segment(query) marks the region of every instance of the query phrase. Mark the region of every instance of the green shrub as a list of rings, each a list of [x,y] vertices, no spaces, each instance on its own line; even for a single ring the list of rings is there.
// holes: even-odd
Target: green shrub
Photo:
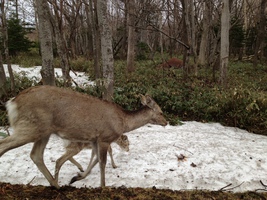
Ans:
[[[23,67],[27,67],[40,66],[42,65],[42,61],[41,57],[37,48],[32,48],[31,51],[27,52],[22,52],[18,54],[18,56],[12,58],[11,62],[15,64],[17,64]]]
[[[6,133],[2,132],[0,132],[0,138],[4,138],[8,136]]]
[[[164,70],[156,68],[156,64],[151,61],[144,60],[136,63],[136,71],[131,74],[126,74],[126,61],[115,61],[115,77],[113,101],[120,105],[125,109],[130,110],[138,109],[141,105],[140,100],[140,94],[148,94],[152,96],[162,109],[168,121],[173,125],[182,123],[179,120],[192,120],[206,122],[219,122],[225,125],[238,127],[256,133],[267,134],[267,100],[266,83],[267,77],[266,73],[267,67],[262,65],[255,69],[250,63],[232,62],[229,68],[229,88],[222,90],[213,80],[211,75],[207,74],[207,70],[200,70],[198,78],[191,76],[184,78],[182,69],[176,69]],[[35,79],[29,80],[24,76],[19,77],[16,76],[16,91],[24,89],[38,83]],[[87,88],[76,88],[78,91],[93,95],[101,98],[103,90],[101,87],[92,86]],[[71,62],[79,68],[88,68],[92,70],[91,62],[82,59]],[[6,123],[5,109],[0,114],[2,125]]]
[[[89,68],[92,67],[93,69],[93,65],[91,61],[86,59],[83,57],[79,57],[74,60],[71,60],[70,62],[70,66],[72,70],[77,71],[88,72]]]

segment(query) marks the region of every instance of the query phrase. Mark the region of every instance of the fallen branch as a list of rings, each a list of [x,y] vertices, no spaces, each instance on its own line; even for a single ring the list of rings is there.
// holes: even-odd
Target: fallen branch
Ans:
[[[265,188],[261,189],[256,189],[255,192],[260,191],[267,191],[267,185],[265,184],[260,180],[261,185]]]
[[[267,190],[267,185],[265,184],[260,180],[261,185],[263,185]]]
[[[232,185],[232,183],[229,184],[218,190],[219,191],[224,191],[224,189]]]
[[[234,187],[226,189],[228,187],[232,185],[232,183],[231,183],[224,187],[218,190],[219,191],[229,191],[241,186],[244,182],[242,182],[242,183]]]
[[[71,81],[77,86],[75,87],[79,87],[78,83],[72,78],[71,77]]]

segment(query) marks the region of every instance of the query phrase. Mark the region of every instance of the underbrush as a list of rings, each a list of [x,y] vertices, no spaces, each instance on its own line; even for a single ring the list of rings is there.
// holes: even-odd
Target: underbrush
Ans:
[[[153,63],[149,62],[140,62],[136,71],[133,75],[126,76],[120,71],[124,70],[125,63],[121,63],[122,66],[117,66],[116,75],[116,88],[114,96],[114,101],[127,109],[136,109],[140,104],[137,95],[146,93],[151,95],[161,107],[171,124],[177,124],[181,120],[193,120],[205,122],[219,122],[225,125],[238,127],[255,133],[267,135],[267,98],[266,85],[263,80],[267,80],[267,66],[260,66],[255,70],[250,63],[235,62],[230,64],[229,71],[229,84],[227,89],[221,89],[211,76],[206,75],[206,70],[199,70],[199,77],[190,76],[184,78],[182,69],[173,69],[167,70],[157,69]]]
[[[171,69],[167,70],[157,69],[155,64],[149,61],[141,61],[136,63],[136,72],[126,75],[126,62],[122,61],[116,61],[115,66],[115,86],[113,101],[120,105],[127,110],[132,110],[140,107],[140,94],[148,94],[152,96],[160,106],[164,112],[170,124],[174,125],[186,120],[192,120],[204,122],[219,122],[225,125],[238,127],[259,134],[267,135],[267,86],[265,80],[267,80],[267,66],[259,65],[256,69],[252,67],[252,63],[232,62],[229,67],[228,76],[229,83],[227,89],[220,88],[207,69],[200,69],[198,77],[190,76],[184,77],[182,69]],[[29,80],[17,77],[16,80],[17,92],[37,83],[33,80]],[[101,97],[101,88],[91,87],[89,88],[76,88],[78,91]],[[79,60],[74,62],[76,69],[82,69],[86,71],[92,71],[92,65],[88,62],[86,63]],[[1,125],[6,124],[6,111],[1,107],[0,120]]]

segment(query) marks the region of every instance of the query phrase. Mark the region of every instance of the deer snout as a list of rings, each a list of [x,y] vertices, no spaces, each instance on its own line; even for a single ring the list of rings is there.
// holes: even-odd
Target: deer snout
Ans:
[[[164,117],[162,116],[155,119],[153,119],[149,122],[152,124],[161,125],[162,126],[166,126],[168,123]]]
[[[162,126],[166,126],[168,123],[163,115],[163,113],[159,118],[158,124]]]
[[[129,147],[125,147],[123,150],[127,152],[129,152]]]
[[[163,126],[166,126],[168,123],[166,120],[159,125]]]

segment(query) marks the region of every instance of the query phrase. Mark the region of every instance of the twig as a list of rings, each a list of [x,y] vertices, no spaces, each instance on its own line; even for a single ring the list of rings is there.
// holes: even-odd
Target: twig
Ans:
[[[231,183],[217,191],[227,191],[232,190],[236,188],[241,186],[244,182],[242,182],[242,183],[234,187],[228,189],[224,189],[232,185],[232,183]]]
[[[10,134],[9,129],[8,131],[9,126],[6,126],[4,130],[6,131],[8,136],[10,136]]]
[[[256,189],[255,192],[260,191],[267,191],[267,185],[265,184],[260,180],[261,185],[265,188],[263,189]]]
[[[32,179],[27,185],[30,185],[36,177],[35,175]]]
[[[72,78],[71,79],[76,86],[77,87],[78,87],[78,83]]]
[[[173,144],[174,147],[182,149],[192,154],[193,156],[194,154],[193,153],[186,149],[185,148],[174,145]]]
[[[265,184],[260,180],[260,182],[267,190],[267,185]]]
[[[75,75],[76,77],[77,75],[77,73],[72,69],[69,70],[72,71]]]
[[[232,185],[232,183],[229,184],[218,190],[219,191],[224,191],[224,189]]]

